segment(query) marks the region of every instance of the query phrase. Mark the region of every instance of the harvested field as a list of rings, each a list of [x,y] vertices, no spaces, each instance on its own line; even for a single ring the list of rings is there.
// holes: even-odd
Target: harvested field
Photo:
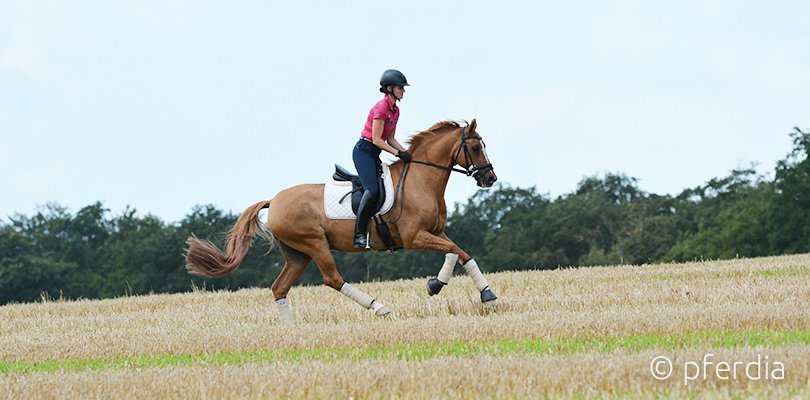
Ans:
[[[347,298],[326,287],[295,287],[289,295],[297,325],[280,326],[270,289],[159,295],[102,300],[7,305],[0,308],[0,391],[9,398],[106,398],[333,397],[460,398],[473,397],[650,397],[654,392],[662,396],[800,398],[810,396],[810,254],[698,263],[600,267],[546,271],[505,272],[487,276],[501,301],[496,309],[483,308],[469,278],[458,276],[438,296],[427,297],[424,279],[355,285],[390,306],[394,315],[379,319]],[[670,360],[671,374],[667,379],[655,379],[650,364],[661,355]],[[745,373],[746,365],[759,365],[759,378]]]

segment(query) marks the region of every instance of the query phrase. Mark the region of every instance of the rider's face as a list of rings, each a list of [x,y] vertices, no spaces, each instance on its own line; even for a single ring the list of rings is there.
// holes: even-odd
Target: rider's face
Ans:
[[[397,85],[393,86],[393,91],[394,95],[397,99],[402,100],[405,92],[405,88],[402,86],[395,86]]]

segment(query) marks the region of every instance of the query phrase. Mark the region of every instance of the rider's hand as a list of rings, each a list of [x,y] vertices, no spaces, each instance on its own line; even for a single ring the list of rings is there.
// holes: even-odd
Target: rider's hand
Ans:
[[[408,163],[412,161],[411,157],[409,153],[405,151],[399,151],[397,155],[403,162]]]

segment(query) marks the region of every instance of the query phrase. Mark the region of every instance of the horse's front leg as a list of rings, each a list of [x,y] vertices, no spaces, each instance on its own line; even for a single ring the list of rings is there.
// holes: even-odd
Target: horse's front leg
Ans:
[[[468,275],[473,281],[481,296],[481,300],[484,304],[494,306],[498,297],[493,293],[487,280],[483,275],[474,259],[461,249],[443,233],[438,236],[425,231],[419,231],[412,240],[408,248],[424,249],[440,251],[445,253],[445,261],[440,270],[436,278],[431,278],[428,282],[428,292],[431,296],[439,293],[440,290],[450,282],[456,262],[462,265]]]

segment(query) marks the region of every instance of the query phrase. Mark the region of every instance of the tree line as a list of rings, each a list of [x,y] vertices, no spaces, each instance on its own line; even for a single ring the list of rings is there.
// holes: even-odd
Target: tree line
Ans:
[[[700,186],[686,189],[677,195],[656,195],[639,189],[637,179],[618,173],[584,178],[573,192],[553,198],[532,188],[518,188],[502,185],[479,191],[464,204],[457,204],[448,216],[446,233],[477,260],[485,271],[548,269],[569,266],[658,263],[810,252],[810,133],[796,128],[790,134],[794,147],[776,166],[772,177],[759,176],[753,168],[733,170],[728,176],[712,179]],[[182,253],[186,238],[193,233],[202,238],[222,238],[239,217],[209,205],[197,206],[180,222],[168,223],[153,215],[140,215],[132,207],[114,215],[98,201],[73,213],[58,204],[47,204],[31,216],[17,214],[0,223],[0,304],[33,301],[43,298],[102,298],[151,293],[187,292],[194,287],[219,288],[269,287],[284,263],[278,250],[267,253],[267,247],[255,245],[237,270],[227,277],[212,279],[186,275]],[[387,280],[436,274],[444,258],[440,253],[419,250],[354,254],[334,253],[338,267],[347,281]],[[317,267],[311,265],[301,279],[301,284],[322,284]]]

